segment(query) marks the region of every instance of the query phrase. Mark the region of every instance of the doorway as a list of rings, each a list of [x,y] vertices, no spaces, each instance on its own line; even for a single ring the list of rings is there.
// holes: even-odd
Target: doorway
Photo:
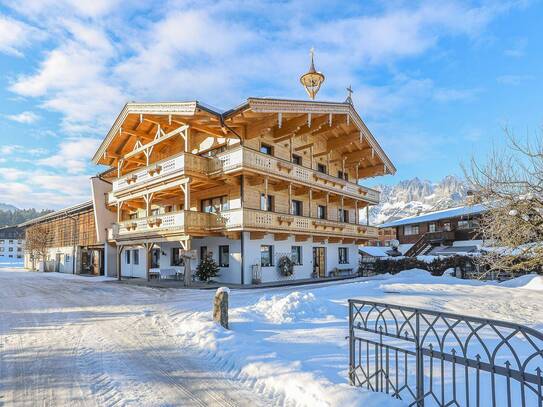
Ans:
[[[315,276],[320,278],[325,277],[326,273],[326,247],[313,247],[313,272]]]

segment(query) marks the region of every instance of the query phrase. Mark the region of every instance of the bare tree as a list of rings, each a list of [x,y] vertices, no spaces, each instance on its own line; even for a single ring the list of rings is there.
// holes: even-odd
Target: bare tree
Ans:
[[[515,273],[534,272],[542,273],[543,269],[543,137],[539,134],[535,139],[522,142],[510,132],[505,130],[509,146],[501,150],[494,149],[485,163],[480,164],[473,158],[471,162],[471,167],[466,176],[474,188],[475,197],[488,207],[488,212],[483,215],[480,225],[481,232],[489,247],[478,260],[485,270],[491,271]]]
[[[25,234],[25,251],[29,253],[32,260],[32,269],[35,269],[35,261],[45,261],[47,257],[47,254],[52,232],[46,225],[34,225],[27,228]]]

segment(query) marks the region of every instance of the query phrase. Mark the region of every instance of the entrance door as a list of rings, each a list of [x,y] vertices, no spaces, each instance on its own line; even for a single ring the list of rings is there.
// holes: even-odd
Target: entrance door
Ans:
[[[56,253],[55,260],[54,271],[56,272],[60,272],[61,262],[61,255],[60,253]]]
[[[326,268],[326,264],[325,247],[313,247],[313,271],[316,276],[321,277],[325,277]]]
[[[90,269],[92,274],[97,275],[104,275],[104,263],[103,265],[104,257],[103,259],[104,253],[102,249],[93,249],[91,252],[91,265]]]

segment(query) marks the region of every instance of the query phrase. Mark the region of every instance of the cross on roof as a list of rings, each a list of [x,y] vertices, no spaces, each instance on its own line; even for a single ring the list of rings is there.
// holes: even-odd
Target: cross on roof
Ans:
[[[349,85],[346,89],[348,93],[348,95],[345,101],[347,103],[353,104],[352,99],[352,95],[353,91],[351,85]]]

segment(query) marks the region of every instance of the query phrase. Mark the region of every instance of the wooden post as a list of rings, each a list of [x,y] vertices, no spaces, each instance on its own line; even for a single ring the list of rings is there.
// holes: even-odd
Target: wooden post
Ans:
[[[359,201],[355,200],[355,224],[359,225],[359,217],[358,202]]]
[[[152,250],[154,246],[154,242],[150,242],[152,243],[144,243],[144,246],[146,250],[146,273],[147,281],[150,281],[150,271],[152,260]]]
[[[311,219],[312,215],[312,190],[313,189],[309,188],[309,216]]]
[[[313,146],[312,144],[309,148],[310,152],[310,168],[313,169],[314,169],[313,156]]]
[[[191,250],[191,239],[190,237],[186,240],[181,241],[181,244],[186,253],[185,252],[184,261],[185,265],[184,280],[184,285],[186,286],[190,286],[192,281],[191,259],[189,255],[187,255]]]
[[[330,220],[330,212],[329,203],[330,194],[328,193],[326,193],[326,214],[325,218],[328,220]]]
[[[182,190],[184,194],[184,210],[186,211],[190,210],[190,186],[191,178],[186,178],[185,182],[180,185],[180,187]]]
[[[124,248],[124,246],[123,245],[119,245],[118,247],[117,245],[117,278],[120,282],[121,280],[121,274],[122,256],[122,252]]]
[[[343,222],[347,222],[346,221],[344,214],[344,196],[341,196],[341,200],[340,204],[341,208],[341,217]]]
[[[288,213],[292,215],[293,214],[292,207],[292,183],[289,183],[288,188],[288,196],[289,206]]]
[[[268,207],[268,184],[269,180],[267,176],[264,179],[264,188],[265,200],[264,204],[265,206],[264,210],[268,211],[272,209]]]

